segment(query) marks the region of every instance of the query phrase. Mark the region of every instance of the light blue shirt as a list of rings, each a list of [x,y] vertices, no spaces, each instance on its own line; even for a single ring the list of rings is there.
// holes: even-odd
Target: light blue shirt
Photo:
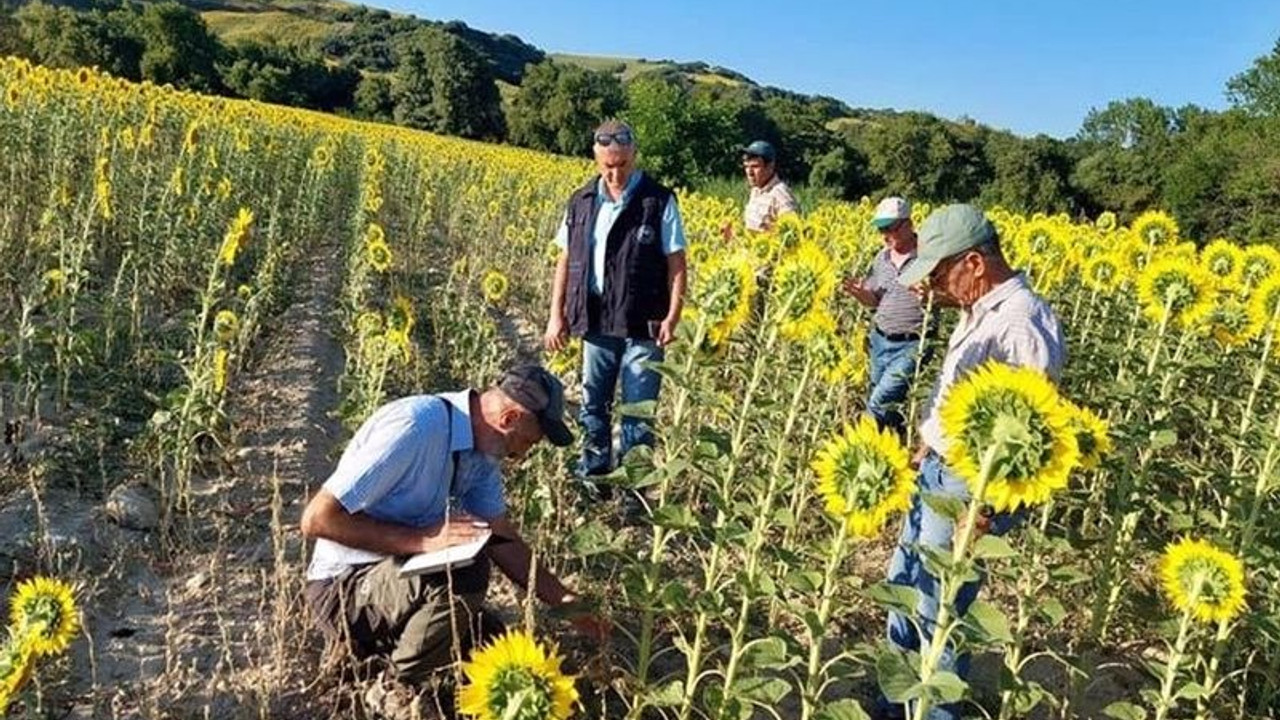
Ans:
[[[506,508],[498,462],[474,449],[470,412],[470,390],[453,393],[404,397],[383,406],[364,422],[344,451],[335,471],[323,485],[349,513],[364,513],[378,520],[418,528],[427,527],[442,522],[450,505],[482,518],[495,518],[505,513]],[[382,560],[381,554],[350,547],[322,538],[317,541],[306,579],[324,579],[338,575],[349,566]]]
[[[592,262],[589,274],[589,287],[594,294],[602,295],[607,241],[608,234],[629,200],[641,178],[642,171],[635,171],[631,175],[619,199],[615,201],[609,198],[602,178],[597,180],[596,202],[598,210],[593,230],[589,239],[589,246],[592,256]],[[673,193],[664,209],[661,225],[663,252],[668,256],[686,249],[687,243],[676,197]],[[568,247],[567,211],[555,237],[555,244],[563,251]]]

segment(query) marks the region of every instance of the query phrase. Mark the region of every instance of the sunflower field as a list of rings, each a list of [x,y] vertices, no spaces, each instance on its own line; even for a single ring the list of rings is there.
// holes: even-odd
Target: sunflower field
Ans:
[[[660,402],[619,410],[655,419],[659,446],[635,450],[605,482],[645,499],[641,514],[584,494],[570,476],[574,453],[543,446],[506,477],[513,513],[542,562],[570,581],[614,624],[609,644],[586,643],[520,593],[506,595],[516,631],[459,663],[459,711],[479,718],[864,718],[878,692],[924,716],[930,705],[961,701],[975,717],[1249,718],[1274,716],[1280,700],[1280,526],[1275,522],[1280,474],[1280,251],[1273,245],[1181,236],[1173,217],[1154,209],[1123,225],[1110,213],[1090,222],[988,208],[1005,252],[1061,317],[1069,355],[1061,382],[994,364],[968,375],[941,405],[949,463],[987,504],[1020,513],[1020,527],[1001,537],[974,534],[977,507],[923,498],[960,527],[952,551],[926,557],[946,599],[981,572],[988,579],[979,601],[957,618],[944,603],[933,640],[908,653],[885,641],[886,616],[915,614],[915,591],[882,581],[916,482],[907,445],[860,416],[868,384],[868,312],[838,289],[843,278],[864,275],[882,242],[869,223],[874,203],[823,203],[763,234],[745,233],[738,202],[683,192],[679,202],[689,239],[690,293],[678,340],[667,352]],[[349,430],[390,397],[488,384],[516,357],[542,360],[573,390],[580,381],[580,343],[547,357],[540,347],[556,250],[551,242],[569,195],[592,175],[590,163],[291,109],[197,95],[3,59],[0,74],[0,398],[7,430],[0,491],[61,489],[93,504],[123,479],[146,476],[159,496],[157,567],[174,567],[209,540],[202,526],[217,499],[203,490],[212,478],[235,478],[241,382],[262,361],[257,349],[279,332],[306,276],[321,267],[336,275],[329,329],[344,351],[330,409]],[[322,644],[305,620],[287,613],[297,634],[271,643],[250,627],[204,673],[206,712],[278,717],[353,716],[334,696],[349,679],[315,672],[317,659],[299,648]],[[117,717],[120,694],[108,683],[82,681],[88,663],[48,660],[23,692],[5,696],[12,713],[86,702],[96,717]],[[87,580],[76,561],[48,551],[12,573]],[[248,667],[302,667],[308,684],[280,672],[244,691],[227,677]],[[907,415],[917,420],[946,340],[918,370]],[[296,519],[267,485],[249,488],[296,542]],[[78,596],[86,638],[109,592],[97,584]],[[949,645],[975,657],[968,681],[938,667]],[[252,607],[289,607],[295,586],[268,586]],[[268,559],[300,580],[305,562],[279,547]],[[305,694],[312,706],[295,714],[278,709],[275,698]],[[136,703],[122,716],[171,717],[162,707]],[[85,643],[69,619],[56,641]],[[43,650],[10,643],[13,658]],[[931,208],[916,204],[917,226]]]

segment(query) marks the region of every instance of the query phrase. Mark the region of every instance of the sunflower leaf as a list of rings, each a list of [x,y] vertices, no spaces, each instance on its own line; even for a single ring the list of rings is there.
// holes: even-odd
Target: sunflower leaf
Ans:
[[[966,682],[954,673],[944,671],[935,673],[927,682],[922,684],[923,695],[927,696],[937,703],[951,703],[959,701],[964,695],[969,686]]]
[[[1147,711],[1143,708],[1132,703],[1121,701],[1110,704],[1102,710],[1104,715],[1119,720],[1145,720],[1147,716]]]
[[[663,505],[654,512],[652,519],[654,524],[661,527],[678,530],[696,530],[699,526],[698,520],[687,506],[679,505]]]
[[[816,720],[870,720],[870,717],[857,702],[851,699],[841,699],[827,704],[820,708],[815,716]]]
[[[913,587],[882,582],[869,586],[866,590],[867,596],[885,609],[909,616],[915,616],[920,600],[919,592]]]
[[[974,545],[971,552],[974,559],[997,559],[1015,557],[1018,553],[1005,538],[989,534],[980,537]]]
[[[1012,643],[1014,639],[1006,616],[992,604],[986,601],[978,600],[971,605],[964,619],[967,624],[978,631],[986,639],[1000,643]]]
[[[939,493],[923,493],[922,500],[936,513],[955,522],[959,520],[965,511],[965,503],[955,496]]]
[[[773,677],[756,676],[744,678],[736,689],[736,694],[740,697],[749,701],[770,706],[776,705],[791,692],[791,685],[781,678]]]
[[[888,700],[895,703],[903,703],[921,697],[922,689],[917,672],[918,662],[912,657],[915,653],[905,653],[899,650],[885,647],[876,657],[876,672],[879,688]]]
[[[628,418],[652,420],[656,417],[657,402],[653,400],[644,400],[636,402],[622,404],[618,406],[617,412],[620,416]]]
[[[673,680],[647,693],[645,699],[649,705],[656,707],[671,707],[680,704],[684,696],[684,684],[682,680]]]

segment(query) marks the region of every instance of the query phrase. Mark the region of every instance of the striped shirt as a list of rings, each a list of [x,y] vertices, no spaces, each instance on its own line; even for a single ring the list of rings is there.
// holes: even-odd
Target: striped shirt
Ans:
[[[749,230],[758,231],[766,231],[772,228],[780,215],[790,212],[798,213],[800,208],[798,202],[789,187],[776,175],[763,187],[752,187],[744,212],[745,227]]]
[[[946,446],[937,412],[940,400],[955,381],[968,371],[992,359],[1013,366],[1041,369],[1056,382],[1060,377],[1066,354],[1064,337],[1057,317],[1047,303],[1032,291],[1024,275],[1020,273],[992,289],[969,308],[963,311],[950,340],[939,377],[924,411],[920,432],[922,442],[940,454],[945,454]]]
[[[901,268],[893,263],[890,250],[887,246],[879,252],[873,262],[870,275],[864,284],[865,288],[874,292],[879,301],[876,307],[873,320],[875,324],[883,333],[892,335],[921,332],[924,316],[919,297],[908,288],[896,282]],[[914,252],[908,256],[908,261],[916,256]]]
[[[323,485],[349,513],[364,513],[377,520],[422,529],[443,521],[452,499],[461,509],[482,518],[497,518],[506,512],[498,462],[475,450],[470,417],[470,391],[453,393],[405,397],[384,405],[365,421],[345,449],[337,467]],[[318,580],[336,576],[350,566],[382,560],[383,555],[321,538],[317,540],[306,579]]]

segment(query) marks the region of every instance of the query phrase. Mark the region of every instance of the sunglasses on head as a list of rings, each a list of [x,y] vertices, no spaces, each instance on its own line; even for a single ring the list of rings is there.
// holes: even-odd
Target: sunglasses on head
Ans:
[[[594,138],[595,143],[603,147],[607,147],[615,142],[622,146],[630,146],[633,142],[633,137],[630,130],[620,130],[615,132],[599,132],[595,133]]]

